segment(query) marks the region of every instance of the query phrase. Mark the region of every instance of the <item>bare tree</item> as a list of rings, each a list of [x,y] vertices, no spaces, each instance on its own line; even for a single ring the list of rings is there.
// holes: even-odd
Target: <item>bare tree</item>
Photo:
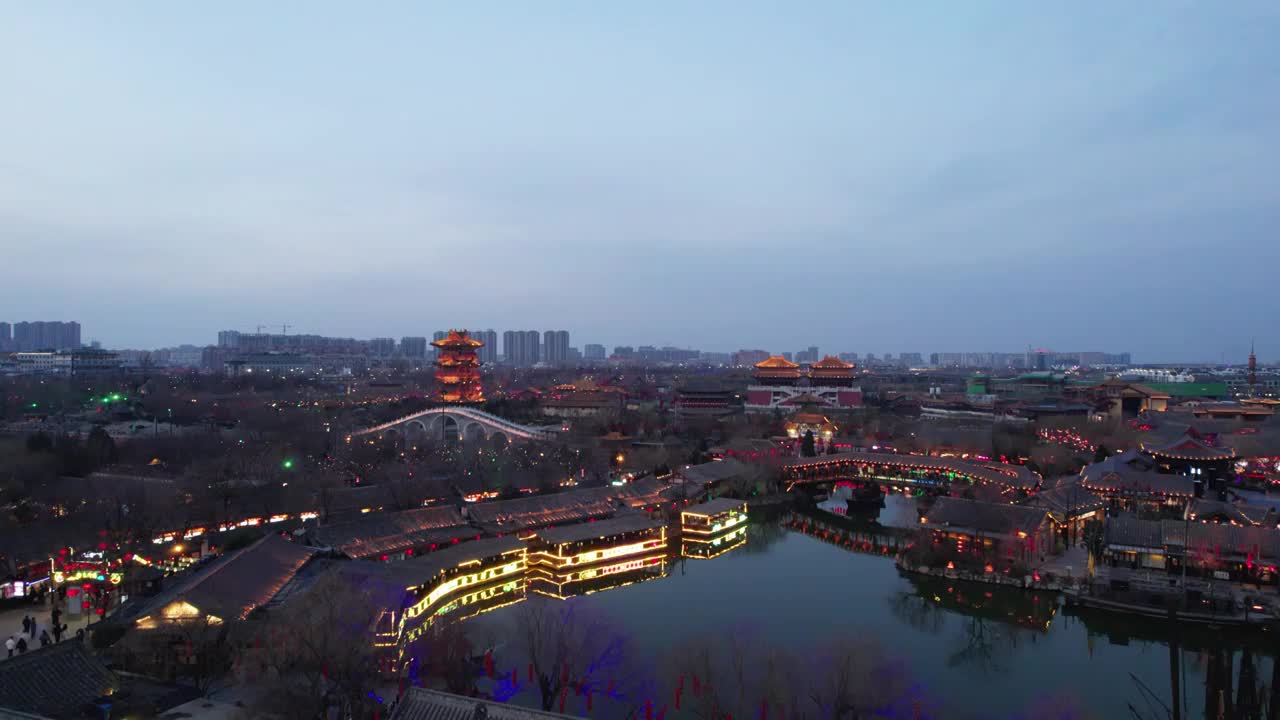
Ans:
[[[370,711],[367,693],[376,686],[380,667],[379,648],[370,645],[369,638],[377,629],[385,608],[397,607],[400,599],[392,589],[333,570],[317,581],[303,597],[296,597],[240,632],[242,674],[268,684],[272,692],[264,694],[262,711],[300,720],[319,716],[327,706],[339,705],[344,717],[365,717]]]
[[[544,710],[551,710],[559,697],[573,689],[607,694],[624,701],[635,700],[643,681],[643,675],[633,663],[632,640],[618,626],[574,599],[558,601],[534,597],[521,604],[515,613],[515,626],[512,630],[533,669]]]
[[[883,649],[870,642],[854,640],[837,643],[802,660],[761,641],[750,631],[738,629],[720,639],[694,639],[675,650],[668,665],[676,675],[672,700],[680,705],[680,710],[708,720],[718,720],[727,716],[767,718],[771,715],[795,719],[854,720],[858,718],[907,716],[922,703],[899,664],[886,660]]]

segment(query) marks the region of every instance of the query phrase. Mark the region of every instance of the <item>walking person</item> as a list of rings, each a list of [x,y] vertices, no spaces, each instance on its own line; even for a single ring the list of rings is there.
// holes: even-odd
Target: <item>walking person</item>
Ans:
[[[25,614],[22,621],[23,627],[22,635],[25,635],[30,632],[31,618]]]
[[[18,639],[17,644],[17,649],[20,654],[25,654],[28,648],[28,644],[25,637],[23,637]]]
[[[30,638],[34,641],[37,635],[38,626],[38,622],[35,616],[30,617],[29,634]]]
[[[53,642],[51,638],[47,629],[42,630],[40,637],[41,646],[44,647],[49,645]]]
[[[60,643],[62,634],[65,628],[61,625],[55,624],[53,628],[53,637],[55,643]]]
[[[10,636],[5,642],[5,646],[8,652],[8,657],[12,659],[16,646],[16,642],[14,637]]]

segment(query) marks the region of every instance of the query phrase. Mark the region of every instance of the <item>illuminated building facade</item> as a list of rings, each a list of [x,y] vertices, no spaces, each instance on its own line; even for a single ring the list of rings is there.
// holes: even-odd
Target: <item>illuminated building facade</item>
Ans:
[[[712,558],[745,544],[747,527],[747,506],[745,501],[728,498],[718,498],[683,510],[681,514],[682,556],[694,558]]]
[[[448,615],[451,620],[460,620],[523,600],[527,584],[527,550],[525,542],[513,537],[472,541],[405,561],[377,566],[386,577],[399,582],[407,592],[403,606],[386,624],[395,630],[379,634],[379,645],[407,644],[417,639],[440,617]]]
[[[831,356],[803,367],[780,356],[773,356],[755,364],[754,384],[748,386],[745,410],[752,412],[771,412],[777,410],[797,410],[806,405],[815,405],[824,410],[859,408],[862,404],[862,392],[854,376],[855,365]]]
[[[476,404],[484,401],[480,378],[478,351],[485,343],[469,336],[467,330],[450,330],[446,336],[430,343],[436,348],[435,373],[437,388],[434,400],[438,402],[452,404]]]
[[[644,515],[632,515],[607,520],[538,531],[529,554],[530,590],[561,599],[577,595],[587,594],[659,577],[664,574],[667,543],[665,524]]]

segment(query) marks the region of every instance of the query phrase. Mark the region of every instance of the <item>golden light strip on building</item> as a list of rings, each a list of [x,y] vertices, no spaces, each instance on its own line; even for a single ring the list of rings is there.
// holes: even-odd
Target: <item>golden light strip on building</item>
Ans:
[[[559,555],[555,550],[546,550],[533,553],[538,561],[558,567],[563,567],[569,565],[580,565],[592,562],[601,561],[623,556],[635,554],[666,546],[665,527],[658,539],[651,539],[604,549],[584,551],[575,555],[565,556]]]
[[[746,543],[745,527],[740,537],[736,542],[732,542],[720,549],[707,554],[691,553],[682,548],[684,556],[694,559],[712,559],[720,556]],[[721,542],[732,539],[735,534],[740,531],[735,532],[711,542],[690,541],[692,545],[702,548],[714,548]]]
[[[711,535],[723,532],[747,520],[746,514],[736,514],[738,511],[730,511],[732,514],[726,520],[716,523],[709,528],[694,526],[685,526],[682,519],[682,526],[683,532],[688,533],[704,535]],[[708,517],[710,516],[699,515],[696,517]]]
[[[740,535],[744,538],[748,527],[744,526],[735,530],[712,537],[693,537],[685,538],[684,541],[688,543],[699,544],[707,544],[714,545],[736,537]]]
[[[637,583],[660,578],[665,576],[665,555],[655,559],[648,564],[632,570],[632,571],[657,567],[659,572],[634,576],[627,581],[605,587],[586,589],[579,592],[564,593],[564,587],[574,583],[583,582],[583,580],[576,580],[564,583],[548,582],[554,586],[555,590],[540,588],[536,585],[530,586],[533,591],[546,596],[561,600],[579,596],[592,594],[598,592],[617,589]],[[625,573],[615,573],[621,577]]]
[[[582,570],[568,573],[556,573],[550,568],[534,566],[530,566],[530,572],[539,574],[543,578],[550,582],[560,585],[649,567],[659,563],[665,559],[665,553],[661,553],[628,560],[603,567],[586,567]]]
[[[525,559],[521,558],[513,562],[509,562],[499,567],[458,576],[445,581],[430,591],[424,598],[405,610],[405,617],[415,617],[424,612],[439,599],[459,588],[468,585],[493,579],[500,575],[509,575],[525,568]],[[469,561],[464,565],[469,565],[480,561]]]
[[[406,643],[412,642],[419,638],[434,624],[435,618],[504,594],[513,594],[515,597],[509,601],[479,609],[475,612],[456,617],[454,621],[466,619],[517,603],[524,599],[520,592],[527,590],[527,583],[521,579],[499,586],[495,585],[463,595],[448,604],[441,607],[429,616],[426,621],[404,633],[403,638]]]

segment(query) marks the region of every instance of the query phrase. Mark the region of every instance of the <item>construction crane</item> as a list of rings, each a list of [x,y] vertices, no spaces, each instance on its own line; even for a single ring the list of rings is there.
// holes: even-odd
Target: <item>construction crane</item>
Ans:
[[[291,326],[287,323],[282,325],[282,335],[287,335],[288,330]]]

